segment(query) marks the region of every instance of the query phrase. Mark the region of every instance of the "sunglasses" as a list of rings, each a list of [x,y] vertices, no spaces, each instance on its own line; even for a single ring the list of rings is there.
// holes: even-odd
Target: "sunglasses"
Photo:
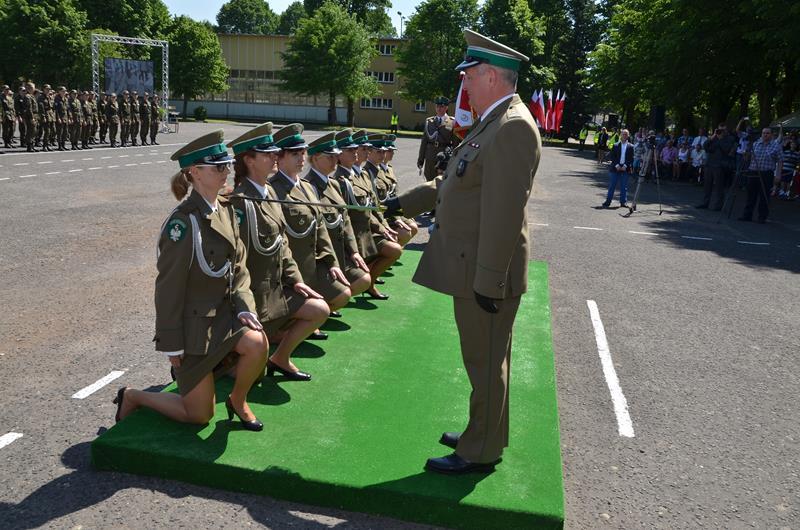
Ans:
[[[233,165],[231,162],[227,162],[223,164],[195,164],[196,167],[213,167],[217,169],[217,172],[222,173],[228,170],[228,171],[232,170]]]

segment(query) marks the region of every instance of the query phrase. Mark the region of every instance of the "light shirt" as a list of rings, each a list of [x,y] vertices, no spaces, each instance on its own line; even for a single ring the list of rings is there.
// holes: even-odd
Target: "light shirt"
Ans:
[[[209,207],[211,209],[211,213],[213,213],[217,211],[217,204],[216,199],[213,205],[204,198],[206,197],[203,197],[203,199]]]
[[[354,174],[360,174],[362,170],[361,171],[361,167],[357,164],[354,164],[351,168],[351,175]]]
[[[262,198],[267,198],[267,189],[265,185],[263,186],[254,181],[248,177],[247,179],[256,189],[258,191]]]
[[[629,146],[628,142],[626,141],[624,142],[620,142],[620,158],[619,165],[622,165],[621,166],[626,164],[626,150]]]
[[[315,173],[327,184],[329,181],[329,177],[326,175],[325,175],[319,171],[312,167],[311,170]]]
[[[511,93],[502,97],[496,101],[491,105],[481,114],[480,119],[482,121],[497,107],[504,102],[514,96],[514,93]]]
[[[280,174],[289,182],[292,187],[297,187],[299,184],[299,180],[300,179],[296,180],[290,177],[283,172],[279,171]]]

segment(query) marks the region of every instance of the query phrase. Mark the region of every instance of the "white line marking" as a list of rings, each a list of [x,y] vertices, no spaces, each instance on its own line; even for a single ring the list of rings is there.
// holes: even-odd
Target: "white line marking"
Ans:
[[[73,169],[68,171],[69,173],[80,172],[84,170],[82,169]]]
[[[91,167],[86,169],[90,170],[98,170],[103,168],[101,167]]]
[[[548,227],[550,225],[547,223],[529,223],[529,225],[540,226]]]
[[[712,241],[714,239],[707,237],[691,236],[687,236],[683,235],[681,237],[685,239],[696,240],[708,241]]]
[[[90,158],[92,157],[88,158],[83,158],[80,160],[85,161],[94,160],[94,158]]]
[[[0,437],[0,449],[12,443],[23,436],[23,433],[10,432],[1,436]]]
[[[34,174],[29,174],[31,175],[20,175],[19,178],[28,178],[35,177],[38,175]]]
[[[55,171],[51,172],[46,172],[45,175],[56,175],[61,173],[61,171]]]
[[[166,163],[169,161],[162,160],[161,161],[157,161],[157,163]]]
[[[127,163],[129,164],[125,164],[125,167],[135,166],[139,164],[136,163]]]
[[[134,156],[138,157],[142,157],[146,155],[142,153],[143,154],[137,154]]]
[[[645,235],[660,235],[657,233],[650,232],[636,231],[630,231],[628,232],[632,234]]]
[[[45,164],[51,164],[54,162],[52,161],[40,161],[42,162],[38,162],[36,163],[40,165]]]
[[[768,242],[761,242],[741,241],[736,241],[740,244],[752,245],[763,246],[768,246],[771,244]]]
[[[130,156],[131,155],[119,155],[118,158],[126,158]]]
[[[169,152],[163,152],[160,154],[166,154],[164,155],[168,154],[172,154]]]
[[[591,227],[577,226],[572,227],[575,229],[592,230],[596,231],[600,231],[604,230],[601,228]]]
[[[110,165],[106,167],[109,169],[113,168],[117,168],[120,166],[118,165]]]
[[[140,165],[150,165],[153,163],[151,162],[144,162],[140,163]]]
[[[10,177],[6,177],[4,178],[0,178],[0,181],[10,180]]]
[[[126,372],[115,370],[92,384],[80,390],[71,396],[72,398],[79,399],[83,399],[87,397],[116,379],[122,376]]]
[[[614,367],[603,325],[596,302],[593,300],[587,300],[587,304],[594,329],[597,346],[603,370],[613,403],[618,425],[619,436],[634,437],[634,432],[631,419],[628,410],[628,404],[619,384],[619,380]]]
[[[62,162],[73,162],[76,160],[72,159],[64,159],[66,160],[62,160]]]
[[[12,165],[16,166],[26,166],[30,164],[28,163],[16,163]]]
[[[105,156],[101,157],[101,159],[109,159],[113,157],[110,156]]]

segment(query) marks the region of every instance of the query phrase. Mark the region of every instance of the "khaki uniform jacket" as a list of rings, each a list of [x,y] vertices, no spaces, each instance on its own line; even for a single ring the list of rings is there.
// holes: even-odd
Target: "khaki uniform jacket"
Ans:
[[[101,98],[101,99],[95,101],[95,105],[97,112],[98,118],[100,123],[106,123],[106,108],[109,103]]]
[[[160,252],[157,262],[158,273],[155,286],[156,331],[154,339],[156,350],[165,352],[183,350],[185,355],[218,355],[217,350],[232,333],[239,313],[257,311],[250,287],[250,279],[246,266],[246,250],[239,237],[233,208],[223,199],[218,197],[218,209],[213,213],[203,198],[194,190],[171,214],[161,233],[158,246]],[[202,239],[202,255],[212,270],[218,271],[230,260],[233,277],[231,290],[228,274],[216,279],[208,275],[201,268],[194,243],[190,214],[195,216]]]
[[[348,215],[355,238],[359,252],[365,259],[377,254],[378,250],[372,235],[373,230],[377,230],[381,227],[369,211],[348,210]],[[354,182],[357,178],[354,172],[342,166],[338,166],[332,178],[339,184],[339,191],[347,204],[365,206],[370,203],[370,195],[361,187],[356,187]]]
[[[327,268],[339,266],[333,246],[326,229],[321,209],[303,204],[291,205],[283,204],[282,208],[288,231],[298,234],[309,233],[304,238],[296,238],[289,235],[289,242],[293,257],[298,266],[305,283],[313,286],[317,277],[317,261],[322,261]],[[312,186],[300,178],[298,186],[292,186],[286,176],[280,171],[268,179],[276,198],[282,200],[291,200],[316,202],[316,193]],[[314,227],[310,230],[313,222]]]
[[[370,175],[363,166],[359,171],[355,173],[355,177],[352,180],[353,187],[366,194],[371,205],[375,206],[379,205],[379,200],[372,182]],[[370,212],[371,216],[370,226],[373,234],[380,234],[389,225],[380,211],[375,210]]]
[[[456,140],[454,133],[455,120],[449,116],[437,126],[436,124],[437,116],[432,116],[426,119],[419,151],[417,165],[420,166],[424,163],[426,178],[431,179],[436,176],[436,172],[437,154],[454,145]]]
[[[92,123],[94,114],[94,111],[92,103],[88,101],[82,101],[81,105],[83,113],[83,118],[84,124],[88,125]]]
[[[64,124],[68,122],[68,102],[66,97],[62,98],[60,94],[57,94],[54,100],[54,109],[55,115],[57,122]]]
[[[350,218],[346,210],[332,208],[321,208],[327,231],[333,245],[340,266],[344,268],[352,263],[352,255],[359,252],[358,244],[355,236]],[[316,197],[320,202],[341,205],[347,204],[340,192],[338,182],[334,180],[323,181],[322,177],[312,168],[302,179],[312,185],[316,193]]]
[[[12,121],[16,119],[16,113],[13,96],[9,95],[2,97],[2,105],[3,119],[6,120]]]
[[[69,100],[69,107],[70,123],[75,124],[81,125],[83,122],[83,113],[80,100],[76,98]]]
[[[130,122],[131,116],[131,107],[130,102],[125,98],[121,98],[123,99],[118,100],[120,116],[122,122]]]
[[[527,291],[527,274],[530,249],[526,207],[539,161],[541,149],[540,134],[528,109],[517,94],[500,104],[470,132],[455,150],[444,174],[401,195],[399,199],[406,215],[412,217],[436,207],[436,224],[413,279],[416,283],[455,297],[473,298],[473,291],[494,299],[518,296]]]
[[[150,113],[151,123],[154,121],[158,121],[160,118],[159,106],[153,102],[151,102],[150,107]]]
[[[390,188],[386,183],[386,178],[384,170],[379,166],[377,166],[368,161],[365,164],[364,169],[370,177],[374,192],[375,192],[379,201],[382,202],[387,199]]]
[[[290,311],[283,293],[284,288],[303,282],[299,269],[292,256],[285,230],[286,223],[280,204],[244,200],[235,196],[262,198],[260,192],[246,179],[235,188],[230,200],[234,207],[241,237],[247,249],[247,268],[249,272],[259,320],[266,322],[288,315]],[[252,206],[256,224],[251,226],[248,212],[248,204]],[[272,198],[270,190],[267,186],[268,198]]]
[[[114,102],[110,102],[106,105],[105,112],[106,120],[109,124],[113,123],[118,125],[120,122],[119,111],[119,107],[118,103]]]
[[[34,95],[30,94],[26,94],[23,108],[24,112],[23,117],[28,120],[33,121],[37,120],[38,114],[38,103]]]
[[[130,103],[130,116],[131,122],[135,123],[139,123],[140,117],[140,105],[137,99],[133,99]]]
[[[142,103],[139,105],[140,117],[140,121],[149,123],[151,114],[151,105],[148,100],[144,99]]]

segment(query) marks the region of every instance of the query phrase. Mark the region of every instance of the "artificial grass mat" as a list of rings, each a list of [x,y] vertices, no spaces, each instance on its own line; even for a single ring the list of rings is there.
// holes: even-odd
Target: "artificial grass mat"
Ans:
[[[461,431],[467,424],[470,385],[463,367],[451,299],[410,282],[421,253],[407,250],[381,289],[391,297],[386,302],[358,298],[342,311],[344,317],[326,322],[330,338],[326,342],[303,343],[294,354],[295,365],[313,375],[312,382],[290,382],[281,377],[267,378],[250,392],[248,403],[266,428],[260,434],[242,430],[237,419],[228,423],[224,403],[233,382],[226,378],[218,381],[216,415],[208,426],[179,425],[149,410],[139,410],[98,437],[92,444],[92,461],[95,468],[163,477],[223,489],[260,494],[310,504],[383,515],[407,520],[460,528],[562,528],[564,510],[560,447],[546,263],[530,262],[529,293],[523,296],[515,323],[510,398],[510,445],[493,475],[445,476],[423,470],[426,458],[448,454],[452,450],[437,443],[442,431]]]

